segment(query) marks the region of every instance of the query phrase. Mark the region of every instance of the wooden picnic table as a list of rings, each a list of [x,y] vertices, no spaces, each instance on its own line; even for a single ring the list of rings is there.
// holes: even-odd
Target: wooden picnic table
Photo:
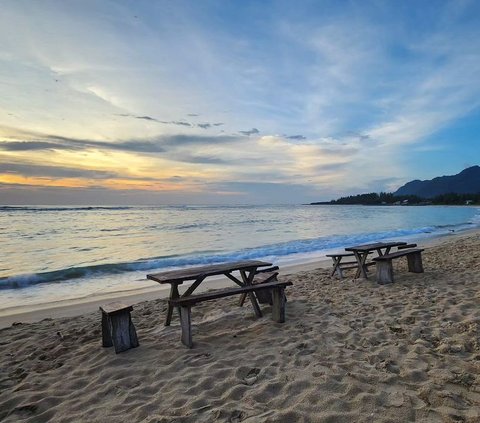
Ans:
[[[190,296],[201,283],[208,277],[219,275],[224,275],[238,285],[243,286],[251,285],[258,268],[272,266],[272,263],[254,260],[248,260],[211,265],[194,267],[152,274],[148,274],[146,278],[162,284],[170,284],[171,286],[169,297],[170,300]],[[261,314],[257,300],[253,292],[249,292],[248,296],[257,315]],[[189,280],[194,281],[182,295],[179,294],[178,286]],[[173,308],[169,301],[165,326],[169,326],[172,318]],[[238,271],[240,274],[240,278],[236,277],[232,273]]]
[[[397,241],[395,242],[378,242],[369,244],[365,244],[351,247],[345,248],[345,251],[353,252],[357,261],[358,267],[355,278],[359,278],[361,276],[366,279],[368,279],[367,270],[368,266],[367,259],[369,253],[376,251],[379,257],[390,252],[391,248],[401,246],[407,245],[406,242]]]

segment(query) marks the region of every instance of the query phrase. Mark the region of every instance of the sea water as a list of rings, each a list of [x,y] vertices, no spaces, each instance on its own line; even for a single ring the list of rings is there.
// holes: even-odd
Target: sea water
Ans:
[[[451,234],[478,227],[480,223],[480,208],[471,206],[461,207],[435,206],[329,206],[289,205],[285,206],[230,206],[134,207],[0,207],[0,310],[19,306],[82,298],[112,292],[126,291],[155,286],[154,282],[145,279],[146,274],[184,267],[247,259],[260,259],[283,265],[322,259],[327,252],[337,251],[349,246],[380,240],[398,240],[422,242],[425,238]]]

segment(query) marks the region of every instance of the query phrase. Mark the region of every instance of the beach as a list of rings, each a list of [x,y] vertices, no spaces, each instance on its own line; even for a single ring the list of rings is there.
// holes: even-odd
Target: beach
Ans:
[[[190,350],[181,345],[179,321],[175,317],[170,328],[163,326],[167,303],[164,297],[137,303],[132,313],[140,343],[139,347],[116,355],[112,348],[101,348],[100,314],[96,311],[73,317],[57,317],[51,309],[49,318],[33,323],[16,323],[1,330],[0,420],[7,422],[80,421],[96,422],[125,421],[158,422],[258,422],[405,422],[478,422],[480,418],[480,294],[480,233],[475,232],[459,236],[446,237],[427,247],[423,255],[425,274],[408,273],[403,259],[395,261],[395,284],[380,286],[373,275],[369,280],[354,280],[350,272],[343,280],[330,277],[328,267],[280,274],[281,280],[290,280],[295,285],[287,289],[286,322],[282,324],[272,322],[269,306],[264,307],[264,317],[256,319],[249,305],[239,308],[235,297],[202,303],[192,311],[194,348]]]

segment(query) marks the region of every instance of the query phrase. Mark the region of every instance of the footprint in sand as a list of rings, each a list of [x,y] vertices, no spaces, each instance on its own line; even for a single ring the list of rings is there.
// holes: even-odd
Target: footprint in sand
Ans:
[[[260,373],[261,369],[257,368],[249,368],[243,367],[237,370],[237,376],[242,382],[243,383],[247,385],[252,385],[257,381],[259,373]]]

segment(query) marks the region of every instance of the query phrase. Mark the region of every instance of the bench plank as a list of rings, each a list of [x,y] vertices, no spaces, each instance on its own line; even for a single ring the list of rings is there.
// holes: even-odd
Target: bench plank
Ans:
[[[133,311],[133,306],[118,302],[113,302],[108,304],[100,306],[100,310],[108,315],[124,311]]]
[[[168,300],[174,306],[182,306],[195,305],[196,303],[220,298],[261,290],[276,288],[280,286],[286,287],[287,286],[293,285],[292,282],[271,282],[258,285],[252,285],[222,290],[216,290],[196,295],[192,295],[187,297],[182,297],[175,299]]]
[[[406,256],[408,263],[408,272],[423,273],[423,267],[421,253],[425,250],[421,249],[417,249],[413,248],[413,249],[402,250],[380,256],[373,259],[376,263],[376,268],[377,282],[380,284],[394,283],[393,268],[392,261],[397,258]]]
[[[418,253],[420,253],[424,251],[424,249],[409,249],[407,250],[403,250],[394,252],[373,258],[374,261],[385,261],[390,260],[401,257],[411,254]]]
[[[269,282],[257,285],[250,285],[237,288],[222,290],[218,290],[201,294],[169,300],[170,305],[180,308],[180,317],[182,333],[181,338],[182,343],[189,348],[193,347],[191,324],[191,307],[200,302],[230,296],[241,294],[248,294],[251,300],[255,291],[271,290],[273,299],[272,316],[273,320],[282,324],[285,320],[285,296],[284,291],[285,287],[293,285],[291,281],[285,282],[274,281],[276,282]],[[256,315],[262,317],[261,311],[256,301],[252,301]]]
[[[413,248],[417,247],[417,244],[416,243],[412,243],[410,244],[402,245],[397,247],[398,250],[408,249],[409,248]]]

